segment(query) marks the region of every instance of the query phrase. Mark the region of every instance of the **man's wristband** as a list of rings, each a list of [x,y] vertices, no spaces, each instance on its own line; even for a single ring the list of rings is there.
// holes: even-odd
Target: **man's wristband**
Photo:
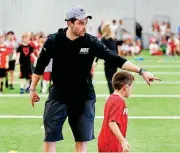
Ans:
[[[143,75],[144,72],[146,72],[146,70],[142,68],[141,68],[139,72],[138,71],[139,75]]]

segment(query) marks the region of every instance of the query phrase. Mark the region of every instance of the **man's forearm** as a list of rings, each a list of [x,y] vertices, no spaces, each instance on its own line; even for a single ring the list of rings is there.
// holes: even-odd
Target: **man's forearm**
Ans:
[[[124,137],[121,132],[116,122],[111,122],[110,121],[109,126],[111,130],[117,138],[119,141],[120,142],[122,142],[124,139]]]
[[[33,74],[32,77],[32,81],[30,86],[31,87],[29,88],[34,90],[36,87],[38,82],[41,77],[41,75]]]
[[[126,70],[132,72],[134,72],[139,73],[140,69],[141,68],[132,63],[128,61],[126,61],[121,68],[121,69]]]

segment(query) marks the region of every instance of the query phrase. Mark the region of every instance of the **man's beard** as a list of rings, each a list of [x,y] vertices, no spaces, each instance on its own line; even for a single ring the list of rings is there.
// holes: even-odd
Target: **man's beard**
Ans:
[[[78,37],[80,36],[84,36],[86,32],[86,31],[79,32],[79,33],[75,31],[74,30],[73,34]]]

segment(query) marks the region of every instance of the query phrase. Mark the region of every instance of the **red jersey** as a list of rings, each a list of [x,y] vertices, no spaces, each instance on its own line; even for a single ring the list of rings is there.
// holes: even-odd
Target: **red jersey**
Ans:
[[[122,146],[121,146],[119,141],[110,129],[109,124],[111,121],[115,121],[117,124],[123,136],[126,137],[126,133],[128,120],[128,110],[124,101],[119,95],[112,94],[108,99],[105,106],[104,115],[103,125],[102,126],[101,131],[98,138],[98,144],[99,152],[121,152],[122,150]]]
[[[34,41],[32,41],[28,44],[33,48],[34,52],[34,54],[37,58],[39,56],[40,48],[41,50],[41,45],[40,45],[36,42]]]
[[[6,68],[6,63],[10,61],[6,61],[6,57],[11,53],[11,49],[4,45],[5,46],[0,46],[0,68]]]
[[[173,51],[174,48],[175,50],[177,46],[176,45],[174,42],[170,42],[169,45]]]
[[[34,42],[32,41],[30,41],[29,45],[34,49],[36,49],[36,46]]]

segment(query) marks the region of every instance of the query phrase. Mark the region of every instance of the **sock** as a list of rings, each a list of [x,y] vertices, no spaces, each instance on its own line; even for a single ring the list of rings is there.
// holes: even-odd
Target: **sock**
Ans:
[[[1,91],[3,91],[3,81],[1,81],[0,90]]]
[[[32,80],[29,80],[29,87],[27,88],[31,88],[30,87]]]
[[[8,86],[8,76],[6,76],[5,79],[5,85],[7,89]]]
[[[47,92],[47,81],[43,80],[42,85],[42,92]]]
[[[30,82],[31,81],[27,80],[25,89],[28,89],[30,86]]]
[[[20,88],[23,89],[24,89],[24,84],[20,84]]]

